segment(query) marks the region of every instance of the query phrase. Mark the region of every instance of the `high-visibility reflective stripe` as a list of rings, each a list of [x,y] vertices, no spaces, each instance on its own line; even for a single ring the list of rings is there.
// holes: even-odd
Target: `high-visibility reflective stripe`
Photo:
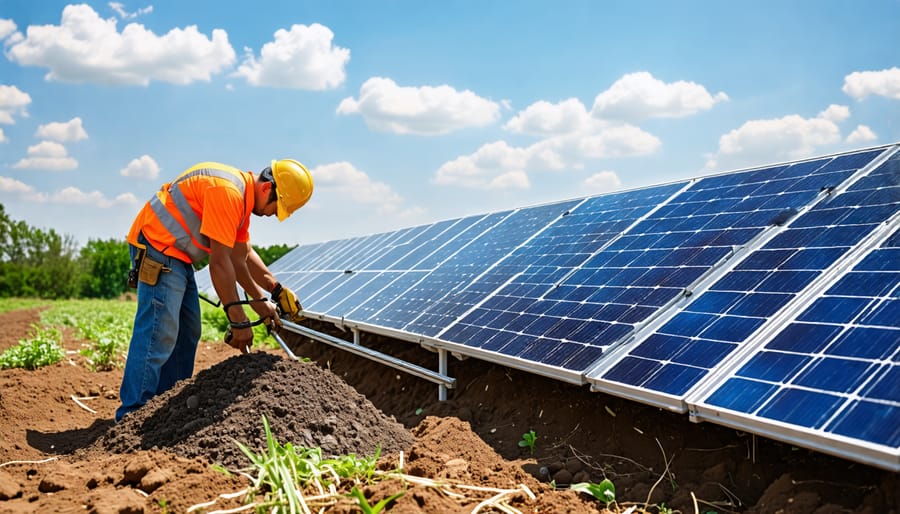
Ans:
[[[208,249],[210,245],[209,238],[200,233],[201,220],[194,211],[178,185],[182,181],[197,176],[207,176],[226,179],[232,182],[238,189],[244,199],[246,208],[245,183],[242,177],[226,171],[213,168],[202,168],[180,175],[169,187],[168,192],[176,209],[181,215],[188,228],[183,227],[177,220],[165,207],[157,195],[153,196],[150,201],[151,207],[165,228],[175,239],[175,247],[188,255],[194,263],[201,261],[206,257],[207,251],[193,243],[193,239]],[[245,223],[242,218],[241,226]]]

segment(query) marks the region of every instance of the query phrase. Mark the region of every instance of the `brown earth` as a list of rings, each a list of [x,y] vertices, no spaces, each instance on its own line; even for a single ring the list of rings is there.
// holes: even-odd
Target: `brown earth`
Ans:
[[[611,512],[688,512],[749,513],[806,512],[820,514],[844,512],[898,513],[899,475],[708,424],[691,424],[686,417],[534,375],[475,360],[451,360],[449,374],[459,381],[446,402],[437,401],[437,386],[351,354],[297,337],[288,339],[296,354],[313,359],[311,363],[287,360],[281,350],[258,351],[243,357],[222,343],[200,343],[195,375],[116,425],[112,422],[122,371],[90,372],[77,352],[83,343],[64,329],[64,344],[69,352],[65,362],[32,371],[16,369],[0,371],[0,513],[88,512],[101,513],[180,512],[236,512],[244,504],[241,492],[249,486],[249,460],[237,448],[236,440],[260,452],[265,445],[262,417],[267,417],[278,442],[320,447],[326,455],[370,455],[382,448],[381,469],[401,468],[409,477],[362,487],[370,504],[400,491],[405,493],[388,508],[397,513],[522,512],[537,513],[603,513],[603,505],[586,494],[565,490],[566,483],[612,480],[618,501],[608,507]],[[0,314],[0,352],[30,336],[32,323],[40,323],[40,309]],[[363,344],[433,369],[437,356],[412,344],[365,335]],[[347,498],[320,508],[323,513],[361,512],[356,501]],[[533,454],[517,444],[529,429],[538,435]],[[213,462],[227,467],[229,475],[213,467]],[[318,330],[330,328],[310,322]]]

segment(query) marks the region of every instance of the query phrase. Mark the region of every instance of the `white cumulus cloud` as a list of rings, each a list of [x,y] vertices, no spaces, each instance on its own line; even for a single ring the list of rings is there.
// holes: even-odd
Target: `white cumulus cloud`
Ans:
[[[718,152],[707,157],[706,167],[718,170],[752,165],[775,161],[795,160],[811,156],[818,147],[841,142],[841,133],[836,121],[842,121],[849,116],[849,110],[833,104],[813,118],[807,118],[794,114],[775,119],[752,120],[720,137]]]
[[[27,150],[28,157],[20,160],[13,164],[13,168],[20,169],[31,169],[55,171],[63,171],[77,168],[78,164],[76,160],[68,155],[65,147],[60,143],[49,141],[43,141],[35,145],[29,146]]]
[[[295,24],[288,30],[280,29],[274,33],[275,40],[263,45],[258,59],[250,49],[245,49],[246,57],[235,72],[236,76],[244,77],[250,85],[311,90],[324,90],[337,87],[343,83],[346,75],[345,66],[350,58],[350,50],[333,45],[334,33],[327,27],[314,22],[311,26]]]
[[[569,164],[561,151],[565,151],[563,138],[553,140],[544,140],[526,147],[515,147],[502,140],[483,145],[471,155],[464,155],[443,164],[436,173],[434,182],[438,184],[490,190],[529,189],[531,184],[527,172],[536,171],[553,171],[562,170]]]
[[[49,195],[49,201],[58,204],[81,205],[86,205],[103,208],[107,208],[112,206],[114,202],[105,196],[102,192],[98,191],[85,192],[74,186],[70,186]]]
[[[12,178],[0,176],[0,194],[8,195],[21,200],[38,203],[48,203],[70,205],[79,205],[103,208],[108,208],[120,204],[138,204],[137,198],[130,193],[121,194],[110,200],[105,194],[99,191],[85,192],[74,186],[67,187],[50,194],[38,191],[30,185]]]
[[[148,155],[145,154],[130,161],[126,167],[120,170],[120,175],[122,176],[148,180],[156,179],[160,173],[160,168],[154,159]]]
[[[870,95],[881,96],[892,99],[900,100],[900,68],[896,67],[891,68],[878,71],[858,71],[845,76],[842,90],[848,95],[860,101]]]
[[[859,143],[870,142],[876,140],[877,136],[871,128],[865,125],[860,124],[847,136],[846,141],[849,143]]]
[[[438,184],[480,189],[526,189],[530,187],[529,173],[584,168],[587,161],[593,159],[632,157],[653,154],[663,145],[659,138],[634,125],[619,121],[603,120],[592,117],[582,102],[574,97],[556,103],[540,100],[528,106],[504,124],[504,129],[516,133],[537,136],[541,139],[527,146],[514,146],[504,141],[496,141],[482,146],[472,154],[462,155],[441,165],[435,174],[434,182]]]
[[[613,171],[601,171],[591,175],[584,180],[585,187],[595,193],[600,193],[612,191],[621,187],[621,181],[617,174]]]
[[[0,18],[0,41],[5,39],[16,32],[17,26],[13,20]]]
[[[13,178],[0,176],[0,192],[21,194],[30,193],[34,191],[33,187]]]
[[[498,120],[501,104],[481,97],[469,90],[459,91],[449,85],[412,87],[400,87],[390,78],[374,77],[367,80],[361,87],[358,100],[350,97],[344,99],[337,108],[337,114],[360,114],[368,126],[376,131],[423,135],[438,135],[469,127],[485,126]]]
[[[819,113],[818,117],[830,121],[837,123],[841,122],[849,118],[850,114],[849,107],[835,104],[831,104],[823,111]]]
[[[27,116],[27,112],[26,108],[31,102],[31,96],[20,90],[15,86],[0,84],[0,124],[13,124],[14,120],[13,116],[17,114],[23,116]]]
[[[532,104],[508,121],[503,128],[512,132],[543,136],[574,132],[586,129],[592,122],[590,115],[581,101],[575,98],[571,98],[555,104],[541,100]]]
[[[129,23],[119,33],[116,18],[102,19],[88,4],[67,5],[63,10],[60,25],[32,25],[27,28],[25,37],[9,46],[6,53],[10,60],[24,66],[48,67],[47,80],[78,83],[89,82],[118,85],[147,85],[151,80],[180,84],[187,84],[197,81],[209,81],[212,75],[232,65],[235,60],[235,53],[224,30],[214,28],[211,39],[200,33],[195,25],[182,28],[175,28],[160,37],[138,23]]]
[[[350,162],[337,162],[316,167],[311,173],[315,178],[317,188],[333,191],[339,193],[351,202],[375,206],[379,213],[391,213],[399,211],[404,199],[385,183],[373,180],[364,172],[357,169]]]
[[[51,140],[61,142],[66,142],[77,141],[87,139],[88,136],[83,127],[82,121],[80,117],[76,117],[66,122],[53,122],[39,126],[36,133],[37,137],[47,140]]]
[[[631,121],[638,121],[650,118],[674,118],[683,117],[711,109],[716,103],[727,101],[729,97],[723,92],[711,95],[704,86],[694,82],[682,81],[667,83],[657,79],[647,72],[639,72],[624,75],[607,90],[596,96],[591,114],[598,118]]]

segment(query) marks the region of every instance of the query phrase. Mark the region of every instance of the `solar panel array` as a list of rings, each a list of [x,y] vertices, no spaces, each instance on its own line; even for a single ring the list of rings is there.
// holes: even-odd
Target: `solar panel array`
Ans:
[[[900,470],[900,154],[897,146],[887,146],[738,171],[669,184],[451,220],[391,232],[297,247],[269,267],[280,281],[298,293],[308,316],[481,358],[615,394],[890,469]],[[201,279],[200,290],[212,288]]]

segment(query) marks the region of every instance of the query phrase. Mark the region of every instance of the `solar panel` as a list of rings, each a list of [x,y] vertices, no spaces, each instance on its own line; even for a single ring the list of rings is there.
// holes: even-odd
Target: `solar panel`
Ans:
[[[716,386],[700,395],[693,408],[698,418],[715,417],[719,423],[724,415],[732,425],[770,433],[783,439],[795,439],[824,451],[900,470],[900,227],[900,153],[896,155],[834,200],[834,210],[852,207],[840,218],[853,226],[874,227],[869,237],[873,241],[884,241],[873,248],[861,247],[846,259],[859,261],[846,273],[833,275],[825,292],[814,296],[779,331],[759,342],[761,347],[733,364]]]
[[[811,194],[818,194],[818,201],[802,214],[796,211],[779,225],[791,222],[784,230],[772,224],[771,237],[720,277],[701,294],[694,294],[684,307],[613,363],[602,366],[588,377],[596,389],[626,391],[629,396],[682,412],[686,411],[685,395],[772,317],[890,214],[887,209],[872,209],[861,215],[856,201],[882,186],[889,175],[879,174],[860,180],[844,194],[834,196],[828,194],[883,152],[870,151],[839,156],[824,163],[820,160],[803,163],[806,168],[821,166],[816,173],[801,179],[788,188],[793,191],[805,190]],[[790,173],[790,167],[778,172],[779,177]]]

